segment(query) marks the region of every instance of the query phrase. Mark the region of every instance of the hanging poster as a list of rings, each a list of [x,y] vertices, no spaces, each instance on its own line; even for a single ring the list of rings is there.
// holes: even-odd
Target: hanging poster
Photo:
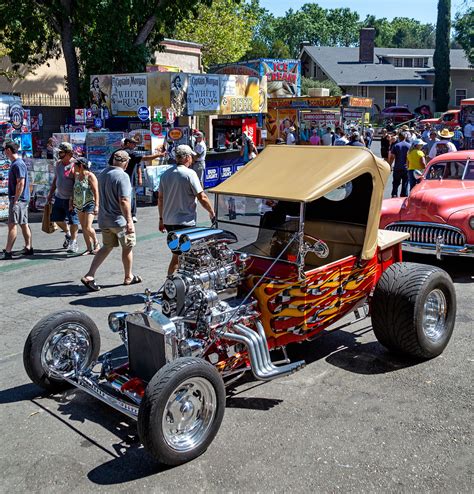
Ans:
[[[189,114],[202,113],[214,113],[218,112],[220,105],[220,83],[219,76],[215,76],[202,74],[203,75],[189,75],[188,78],[189,82],[187,96],[187,105]]]
[[[187,95],[189,83],[188,74],[180,73],[169,73],[170,81],[170,103],[169,107],[174,111],[176,115],[187,115]]]
[[[94,114],[98,115],[101,109],[107,109],[110,113],[111,109],[111,75],[91,75],[90,81],[89,100],[91,109],[93,110]]]
[[[111,104],[112,113],[115,114],[124,113],[128,114],[132,113],[136,113],[137,109],[142,106],[147,106],[147,74],[128,74],[126,75],[112,75],[112,81]]]
[[[260,82],[258,77],[251,77],[243,75],[223,75],[221,78],[221,106],[219,114],[223,115],[230,114],[234,114],[257,113],[261,112]]]

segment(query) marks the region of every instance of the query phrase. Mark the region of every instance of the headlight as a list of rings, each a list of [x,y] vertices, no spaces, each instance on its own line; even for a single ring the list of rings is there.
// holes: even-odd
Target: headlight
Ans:
[[[470,228],[474,230],[474,216],[471,216],[469,220],[469,224]]]
[[[108,319],[109,328],[110,328],[112,332],[117,332],[125,330],[126,326],[126,322],[125,319],[130,314],[126,312],[113,312],[109,314]]]

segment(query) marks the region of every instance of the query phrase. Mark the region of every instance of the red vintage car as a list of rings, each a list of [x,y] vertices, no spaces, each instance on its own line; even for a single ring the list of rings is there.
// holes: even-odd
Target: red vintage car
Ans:
[[[474,256],[474,150],[447,153],[436,157],[430,161],[424,172],[420,183],[413,189],[408,198],[396,198],[383,200],[380,227],[390,230],[410,233],[410,238],[402,243],[403,250],[414,252],[436,254],[438,260],[443,255]]]

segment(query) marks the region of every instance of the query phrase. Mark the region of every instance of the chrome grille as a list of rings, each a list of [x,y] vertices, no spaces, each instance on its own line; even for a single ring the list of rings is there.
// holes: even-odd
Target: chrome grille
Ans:
[[[416,225],[405,223],[395,223],[386,227],[387,230],[409,233],[410,237],[409,241],[413,242],[431,244],[435,244],[438,237],[440,237],[441,244],[455,246],[463,246],[466,241],[464,234],[460,231],[452,227],[446,227],[442,225]]]

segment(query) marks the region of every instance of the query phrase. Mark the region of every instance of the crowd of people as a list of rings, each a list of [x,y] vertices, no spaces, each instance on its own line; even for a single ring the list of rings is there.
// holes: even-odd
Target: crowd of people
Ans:
[[[136,187],[143,185],[139,163],[167,155],[172,166],[162,175],[158,192],[159,230],[168,232],[196,225],[196,203],[200,203],[213,219],[214,215],[213,207],[203,189],[203,184],[207,149],[202,132],[195,132],[193,136],[193,148],[184,144],[173,148],[172,155],[163,147],[148,155],[142,155],[135,150],[138,142],[129,136],[122,141],[122,148],[111,155],[106,169],[97,176],[91,170],[91,164],[86,158],[74,156],[72,144],[62,142],[55,151],[57,157],[52,184],[46,201],[51,205],[51,220],[64,232],[63,248],[70,253],[78,253],[78,233],[80,225],[85,245],[82,255],[95,255],[90,268],[81,281],[89,290],[96,291],[101,288],[95,281],[96,271],[115,247],[121,246],[125,286],[141,282],[141,277],[133,273],[133,248],[136,242],[134,224],[137,220],[136,211]],[[381,129],[381,156],[390,164],[393,174],[392,197],[405,196],[416,184],[422,171],[434,156],[462,148],[467,143],[460,128],[437,131],[428,124],[420,132],[403,124],[398,130]],[[6,260],[14,258],[12,253],[19,225],[25,244],[21,255],[34,256],[31,231],[28,222],[28,206],[30,198],[30,186],[26,164],[20,156],[16,142],[7,142],[2,150],[11,163],[8,181],[9,209],[7,242],[2,256]],[[310,145],[371,147],[375,131],[369,124],[363,133],[357,127],[327,127],[325,131],[314,128],[310,139]],[[247,162],[259,153],[251,139],[243,132],[241,150]],[[290,125],[283,130],[285,138],[277,140],[277,144],[296,145],[295,128]],[[99,241],[93,223],[96,216],[102,235],[102,246]],[[177,257],[173,255],[169,267],[169,274],[177,267]]]
[[[137,142],[130,138],[125,138],[121,148],[111,155],[106,168],[97,176],[90,171],[91,163],[84,157],[75,157],[70,143],[64,142],[57,147],[57,159],[54,170],[54,176],[46,203],[52,203],[50,221],[56,223],[65,235],[62,246],[70,253],[78,253],[78,233],[80,224],[86,248],[82,255],[94,255],[90,268],[80,281],[91,291],[101,290],[95,279],[96,272],[115,247],[121,246],[121,256],[124,272],[124,286],[140,283],[143,279],[133,272],[133,248],[136,244],[135,229],[135,192],[137,165],[142,160],[151,160],[166,153],[165,149],[159,149],[153,154],[141,156],[134,151]],[[208,212],[210,219],[214,218],[213,207],[203,189],[203,175],[205,167],[206,147],[201,133],[197,133],[194,149],[187,145],[177,146],[174,150],[172,166],[162,175],[158,194],[159,230],[168,232],[196,225],[196,202],[200,203]],[[29,256],[34,255],[31,230],[28,223],[28,210],[30,187],[26,164],[18,153],[18,145],[14,142],[7,142],[2,150],[11,163],[8,185],[9,203],[8,232],[7,244],[3,252],[3,260],[13,259],[12,251],[17,237],[17,225],[21,228],[25,243],[22,255]],[[102,246],[99,242],[93,224],[95,215],[102,235]],[[177,257],[173,256],[169,268],[170,273],[176,268]]]

